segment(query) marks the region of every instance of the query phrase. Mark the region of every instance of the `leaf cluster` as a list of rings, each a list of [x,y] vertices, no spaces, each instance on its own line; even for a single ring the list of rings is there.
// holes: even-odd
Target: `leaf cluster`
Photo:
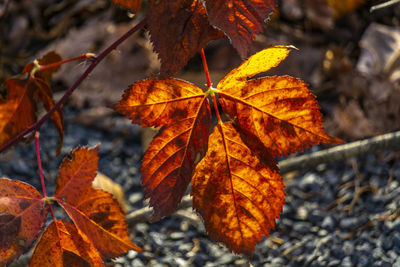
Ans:
[[[93,148],[80,147],[71,152],[72,159],[65,158],[60,167],[54,197],[43,197],[35,188],[28,184],[17,180],[12,180],[4,177],[0,179],[0,267],[8,264],[21,255],[33,242],[42,231],[45,225],[50,203],[55,201],[62,207],[72,221],[54,220],[44,231],[36,246],[29,266],[104,266],[103,260],[113,258],[121,255],[132,249],[140,251],[143,250],[132,242],[128,235],[124,215],[119,206],[118,202],[108,193],[100,189],[92,189],[92,183],[96,175],[98,164],[98,146]]]
[[[144,192],[154,210],[154,222],[170,214],[178,205],[190,182],[192,182],[191,193],[193,197],[193,206],[203,217],[206,229],[213,240],[225,243],[232,251],[250,256],[263,235],[267,236],[280,214],[284,200],[283,184],[274,157],[296,152],[319,143],[337,143],[341,141],[331,137],[323,131],[322,119],[317,102],[303,81],[287,76],[251,78],[278,65],[289,53],[292,47],[276,46],[259,52],[234,69],[219,82],[216,89],[211,87],[205,92],[193,84],[174,78],[159,80],[152,78],[137,82],[127,89],[119,102],[113,108],[135,123],[145,127],[163,127],[151,143],[144,156],[142,164],[142,181]],[[218,125],[211,130],[211,111],[208,98],[210,94],[214,101],[216,95],[223,111],[230,119],[224,122],[218,117]],[[214,107],[219,115],[218,108],[215,101]]]

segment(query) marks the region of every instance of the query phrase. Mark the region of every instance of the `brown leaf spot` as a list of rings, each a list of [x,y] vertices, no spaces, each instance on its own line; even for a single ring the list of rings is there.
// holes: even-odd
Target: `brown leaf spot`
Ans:
[[[7,212],[3,212],[5,213],[0,213],[0,247],[1,249],[10,247],[18,235],[20,231],[21,225],[21,217],[17,217]]]

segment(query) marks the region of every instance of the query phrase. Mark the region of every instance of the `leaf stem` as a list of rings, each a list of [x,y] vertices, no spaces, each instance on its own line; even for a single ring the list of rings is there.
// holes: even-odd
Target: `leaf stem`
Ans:
[[[200,52],[202,60],[203,66],[205,72],[207,83],[207,87],[210,88],[212,87],[212,85],[210,77],[207,63],[203,47]]]
[[[28,128],[23,131],[14,137],[4,145],[0,147],[0,153],[8,148],[24,136],[40,128],[43,123],[48,120],[53,113],[64,104],[66,100],[73,92],[88,76],[94,69],[106,56],[120,45],[124,41],[134,33],[146,25],[146,19],[144,19],[129,30],[103,51],[96,57],[93,57],[93,60],[89,66],[86,70],[74,83],[65,93],[57,103],[39,120]]]
[[[45,198],[49,197],[47,195],[44,178],[43,173],[43,171],[41,162],[40,151],[39,140],[40,134],[37,130],[34,137],[36,152],[37,159],[39,171],[40,179],[42,187],[42,190],[44,198]],[[55,222],[56,220],[51,204],[49,204],[50,211],[53,219]]]
[[[39,70],[42,71],[48,69],[54,68],[66,63],[67,63],[84,59],[86,59],[90,58],[95,57],[95,54],[91,53],[87,53],[80,56],[75,57],[67,59],[50,64],[46,65],[40,65],[40,66]]]
[[[214,108],[218,121],[218,123],[222,123],[222,122],[218,108],[217,99],[216,101],[215,92],[216,91],[213,87],[212,89],[212,83],[211,81],[207,63],[204,50],[203,47],[200,52],[202,60],[204,70],[206,77],[207,82],[208,92],[205,92],[210,94],[213,102]]]

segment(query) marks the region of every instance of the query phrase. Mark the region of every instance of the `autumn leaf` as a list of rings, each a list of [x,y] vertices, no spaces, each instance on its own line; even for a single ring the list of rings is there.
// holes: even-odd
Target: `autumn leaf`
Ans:
[[[33,92],[29,88],[26,82],[22,80],[12,78],[5,81],[5,87],[7,94],[7,99],[5,100],[0,99],[0,146],[2,146],[16,135],[32,125],[36,120],[36,104],[32,101],[33,97]]]
[[[100,253],[103,258],[107,259],[119,256],[131,249],[142,251],[141,248],[133,244],[127,233],[127,228],[124,215],[116,200],[108,193],[101,190],[92,188],[91,183],[96,176],[98,155],[97,157],[98,147],[90,149],[86,148],[78,148],[72,152],[72,160],[65,159],[60,167],[55,196],[56,200],[64,209],[79,230],[84,233]]]
[[[141,6],[141,1],[143,0],[113,0],[114,2],[114,3],[118,4],[123,7],[127,8],[135,12],[135,14],[139,10]]]
[[[176,79],[169,78],[164,80],[149,79],[135,83],[132,87],[125,91],[121,101],[114,106],[115,109],[125,115],[135,123],[146,127],[168,125],[162,128],[149,147],[143,159],[142,168],[142,181],[145,194],[150,200],[150,206],[154,207],[154,215],[153,220],[158,220],[174,211],[183,196],[190,181],[195,164],[197,154],[203,157],[207,149],[207,142],[210,125],[211,113],[206,96],[202,90],[192,84]]]
[[[60,166],[58,175],[55,195],[61,199],[66,199],[73,202],[82,197],[82,193],[88,190],[92,185],[92,183],[97,173],[99,159],[98,154],[99,146],[90,149],[86,147],[78,147],[71,152],[72,159],[65,158]]]
[[[232,42],[233,47],[235,47],[239,53],[241,57],[246,57],[248,51],[248,47],[255,38],[256,34],[260,33],[263,29],[263,24],[269,14],[273,12],[276,4],[276,0],[206,0],[206,6],[209,20],[212,24],[225,32]]]
[[[7,95],[6,100],[0,99],[0,146],[3,145],[15,136],[36,122],[37,101],[39,100],[43,103],[46,110],[50,110],[55,104],[50,86],[51,75],[60,68],[57,67],[35,72],[34,75],[29,75],[34,67],[34,63],[29,63],[23,69],[22,74],[28,74],[28,78],[24,79],[19,79],[13,78],[6,80],[5,87]],[[60,143],[56,153],[59,154],[63,143],[64,133],[64,128],[63,113],[62,109],[59,109],[52,114],[51,118],[59,133],[60,137]],[[37,61],[41,65],[45,65],[60,61],[61,57],[54,52],[50,52]]]
[[[202,215],[207,230],[213,240],[225,243],[230,250],[249,256],[253,253],[255,244],[275,226],[275,219],[279,218],[284,200],[283,184],[274,157],[298,151],[319,143],[338,143],[342,140],[331,137],[323,131],[322,118],[316,101],[304,82],[288,76],[257,77],[262,73],[276,66],[287,57],[293,46],[276,46],[262,51],[254,55],[220,81],[216,89],[211,87],[206,93],[192,84],[176,79],[169,78],[162,80],[150,79],[138,82],[126,90],[121,101],[114,105],[114,109],[120,112],[133,122],[146,127],[162,126],[161,130],[151,143],[143,158],[142,169],[142,176],[144,191],[155,211],[154,221],[167,215],[177,206],[192,176],[192,185],[193,207]],[[217,96],[223,110],[230,118],[231,122],[223,122],[217,114],[219,122],[208,139],[210,118],[209,102],[205,99],[209,94],[213,99]],[[197,157],[201,160],[197,165]]]
[[[206,11],[200,0],[184,0],[166,1],[150,0],[149,6],[147,12],[147,19],[152,42],[155,50],[158,54],[161,61],[161,77],[164,78],[176,74],[188,61],[191,58],[204,47],[209,41],[223,37],[224,34],[209,24],[207,17]]]
[[[229,73],[217,86],[218,94],[222,109],[232,117],[237,119],[241,131],[248,134],[257,139],[275,156],[286,155],[290,153],[297,152],[309,147],[314,144],[323,143],[340,143],[341,140],[331,137],[323,131],[322,118],[317,102],[303,81],[287,76],[263,77],[251,80],[247,79],[278,65],[288,54],[292,47],[279,46],[266,49],[251,57],[240,66]]]
[[[262,235],[267,236],[275,224],[275,219],[279,217],[284,201],[283,183],[277,169],[275,161],[271,155],[268,162],[262,162],[246,145],[242,140],[240,135],[231,123],[223,123],[215,127],[213,132],[210,136],[209,149],[206,155],[196,168],[192,184],[193,207],[199,212],[204,219],[206,230],[214,241],[225,243],[231,251],[244,254],[250,256],[254,249],[255,244],[261,240]]]
[[[36,246],[30,262],[30,267],[41,266],[39,267],[46,266],[92,266],[96,267],[100,266],[104,266],[103,261],[99,253],[93,245],[84,234],[77,229],[73,224],[60,220],[51,223],[44,232]]]
[[[0,181],[0,267],[10,263],[21,255],[32,243],[37,237],[45,223],[48,211],[48,208],[41,194],[32,186],[23,182],[6,178],[1,178]]]

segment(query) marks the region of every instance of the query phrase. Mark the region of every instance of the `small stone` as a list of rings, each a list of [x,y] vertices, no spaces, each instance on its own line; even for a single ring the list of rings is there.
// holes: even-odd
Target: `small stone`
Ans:
[[[273,267],[283,266],[284,264],[284,260],[282,258],[278,257],[273,259],[272,260],[270,266]]]
[[[136,258],[137,259],[135,259],[131,262],[131,266],[139,267],[143,267],[145,266],[141,260]]]
[[[342,260],[341,265],[343,267],[352,267],[353,265],[351,261],[351,260],[350,256],[347,256]]]
[[[352,255],[354,250],[354,248],[353,244],[349,241],[345,241],[343,245],[343,251],[344,251],[346,255]]]
[[[129,202],[132,204],[134,204],[138,202],[143,200],[143,193],[139,192],[134,193],[130,194],[129,198]]]
[[[389,251],[393,246],[393,239],[391,238],[387,238],[386,236],[382,236],[381,241],[382,239],[382,247],[385,251]]]
[[[174,240],[184,239],[183,238],[185,237],[185,233],[181,232],[174,232],[170,234],[170,238]]]
[[[175,258],[175,262],[179,265],[177,266],[183,266],[181,267],[186,266],[189,264],[184,260],[185,259],[180,258]]]
[[[400,234],[399,232],[395,232],[393,236],[393,245],[396,247],[400,247]]]
[[[133,259],[137,256],[138,252],[134,251],[135,250],[130,250],[127,255],[127,256],[129,259]]]
[[[343,229],[350,230],[355,229],[358,225],[358,218],[354,217],[347,217],[349,218],[344,218],[340,220],[340,227]]]
[[[374,259],[382,259],[383,256],[383,252],[381,248],[378,247],[376,248],[372,251],[372,255]]]
[[[308,214],[308,213],[305,207],[303,206],[299,207],[297,210],[297,214],[296,214],[298,219],[301,220],[307,220]]]
[[[367,255],[366,255],[359,257],[358,262],[358,266],[368,266],[370,265],[370,261]]]
[[[322,223],[321,226],[322,227],[328,230],[328,231],[332,231],[333,230],[335,226],[334,219],[333,220],[332,216],[328,216],[324,218]]]
[[[308,233],[310,231],[311,225],[310,223],[306,222],[299,222],[295,223],[293,227],[293,231],[295,231],[295,232],[303,235]]]
[[[322,237],[327,235],[328,233],[329,232],[324,229],[322,229],[318,231],[318,236],[321,236]]]
[[[330,267],[339,266],[341,262],[340,260],[334,259],[335,260],[331,260],[328,264],[327,266]]]

